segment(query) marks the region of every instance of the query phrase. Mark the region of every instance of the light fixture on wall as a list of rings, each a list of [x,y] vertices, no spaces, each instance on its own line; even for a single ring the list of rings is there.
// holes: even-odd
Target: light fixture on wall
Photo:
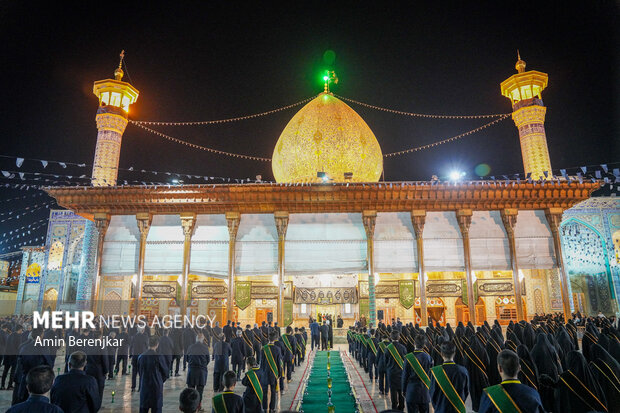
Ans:
[[[137,281],[137,274],[133,274],[135,275],[132,275],[131,280],[132,284],[135,285],[136,285]]]
[[[375,273],[374,276],[374,282],[375,286],[380,282],[380,278],[379,273]]]
[[[271,279],[274,286],[278,286],[278,274],[273,274]]]

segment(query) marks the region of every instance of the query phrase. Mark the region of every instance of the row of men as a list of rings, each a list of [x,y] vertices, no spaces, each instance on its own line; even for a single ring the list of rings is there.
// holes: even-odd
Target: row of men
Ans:
[[[239,380],[241,371],[248,365],[246,376],[254,376],[253,370],[259,365],[267,373],[256,379],[261,389],[268,386],[275,376],[276,385],[270,388],[270,409],[274,411],[277,392],[284,387],[284,380],[290,381],[295,368],[304,360],[306,352],[306,339],[305,330],[288,326],[285,334],[280,334],[279,329],[272,328],[268,330],[268,340],[263,344],[248,327],[243,331],[237,331],[237,337],[231,341],[232,345],[225,341],[223,334],[214,333],[213,338],[213,388],[214,392],[222,391],[226,385],[224,376],[229,369],[229,359],[233,354],[233,347],[240,349],[243,366],[233,359],[235,381]],[[139,329],[131,344],[136,353],[132,358],[135,373],[139,376],[140,405],[154,409],[161,409],[163,398],[163,384],[172,373],[172,358],[168,351],[170,342],[168,330],[164,330],[161,338],[157,335],[148,336],[144,330]],[[77,363],[71,359],[77,354],[84,354],[85,362],[79,375],[63,384],[78,407],[73,406],[69,411],[79,411],[96,412],[100,407],[107,372],[108,358],[98,348],[86,347],[69,354],[67,362],[68,374],[79,368]],[[19,347],[12,404],[16,405],[26,400],[28,396],[28,385],[26,377],[31,369],[43,365],[54,367],[56,350],[36,345],[37,339],[43,337],[43,330],[38,328],[30,331],[28,340]],[[195,388],[198,392],[201,400],[207,380],[208,365],[211,360],[210,349],[203,331],[196,331],[193,345],[189,346],[184,355],[188,368],[186,383],[189,388]],[[266,408],[267,400],[261,397],[255,408],[247,411],[261,411]],[[75,398],[76,388],[82,388],[85,394],[83,398]],[[79,387],[80,383],[85,383],[85,376],[96,386]],[[138,353],[138,345],[145,342],[147,347]],[[91,332],[83,331],[80,337],[87,338]],[[133,376],[132,392],[135,386],[135,376]],[[260,342],[258,347],[252,344]]]
[[[576,327],[569,321],[566,325],[558,323],[535,325],[523,322],[508,325],[506,341],[498,323],[492,328],[487,324],[475,330],[471,323],[466,327],[460,323],[455,332],[450,327],[432,326],[424,330],[410,324],[404,325],[401,329],[388,327],[375,330],[351,329],[348,333],[349,350],[368,373],[371,381],[376,380],[381,394],[390,394],[393,409],[403,411],[406,400],[408,412],[427,411],[431,400],[437,412],[461,411],[457,407],[469,397],[474,411],[484,412],[497,410],[493,394],[507,392],[526,411],[580,412],[589,411],[620,411],[620,366],[618,362],[620,337],[617,330],[609,326],[598,332],[594,325],[588,325],[583,341],[583,351],[579,351]],[[517,373],[509,366],[514,357],[505,355],[507,349],[518,359]],[[538,410],[533,410],[539,398],[542,403]],[[457,398],[451,388],[461,389]],[[445,373],[438,369],[432,370],[432,366],[441,366]],[[503,359],[507,364],[502,368]]]

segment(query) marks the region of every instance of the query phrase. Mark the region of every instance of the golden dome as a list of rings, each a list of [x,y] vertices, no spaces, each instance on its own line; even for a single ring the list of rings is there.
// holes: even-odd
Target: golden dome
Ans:
[[[381,149],[372,131],[361,117],[346,104],[329,93],[322,93],[297,112],[284,129],[275,147],[272,159],[272,168],[276,182],[318,182],[323,180],[317,177],[317,172],[324,172],[330,182],[377,182],[382,174],[383,160]],[[346,173],[352,173],[349,179],[345,179]]]

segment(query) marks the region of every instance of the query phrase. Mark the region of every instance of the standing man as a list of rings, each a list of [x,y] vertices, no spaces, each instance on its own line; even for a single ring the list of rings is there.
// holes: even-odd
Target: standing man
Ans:
[[[231,355],[231,349],[230,344],[224,341],[224,335],[220,333],[219,335],[214,336],[213,355],[215,362],[213,376],[214,374],[213,392],[219,392],[223,388],[222,379],[224,373],[229,370],[229,358]]]
[[[242,383],[246,388],[243,394],[243,400],[246,413],[262,413],[262,401],[264,396],[263,389],[266,385],[266,381],[263,373],[256,363],[256,359],[252,356],[248,356],[246,360],[247,362],[247,371],[245,376],[242,380]]]
[[[386,361],[387,353],[387,346],[390,344],[388,338],[384,334],[383,340],[378,343],[377,360],[377,373],[379,381],[379,393],[383,395],[387,394],[389,390],[389,383],[387,379]]]
[[[169,336],[169,332],[170,332],[168,328],[164,328],[162,332],[163,336],[160,337],[158,349],[158,353],[163,357],[171,376],[172,367],[173,351],[173,342]]]
[[[106,350],[107,356],[107,361],[108,379],[110,380],[114,378],[114,371],[116,359],[117,355],[116,356],[117,350],[117,346],[113,345],[109,345]],[[115,340],[117,333],[115,330],[111,330],[108,335],[111,340]]]
[[[140,373],[140,413],[149,413],[161,413],[163,404],[163,384],[168,378],[169,372],[163,357],[157,353],[159,338],[156,336],[150,336],[148,343],[148,350],[138,357],[138,366]]]
[[[234,336],[233,328],[231,325],[231,320],[228,320],[226,325],[223,327],[223,331],[225,338],[226,342],[230,343],[232,339]]]
[[[241,380],[241,373],[245,366],[246,349],[246,345],[244,341],[243,334],[243,330],[235,330],[235,337],[231,341],[231,358],[232,370],[236,372],[237,376],[237,381]]]
[[[276,397],[279,390],[278,385],[279,379],[281,376],[281,369],[282,357],[280,348],[274,344],[278,337],[276,331],[272,331],[269,336],[269,343],[262,348],[261,369],[265,378],[265,383],[263,389],[263,395],[264,395],[262,404],[263,410],[267,411],[268,406],[269,408],[269,413],[275,413],[276,409]],[[269,407],[267,404],[267,396],[269,390]]]
[[[440,350],[444,363],[435,367],[431,368],[431,380],[430,395],[432,404],[435,412],[441,413],[445,412],[449,413],[454,412],[463,413],[466,411],[465,402],[468,396],[469,377],[465,367],[458,365],[454,362],[454,356],[456,351],[456,347],[453,341],[445,341],[440,345]]]
[[[93,377],[86,374],[84,370],[87,361],[87,357],[85,353],[81,351],[73,352],[69,357],[69,372],[59,376],[57,376],[51,389],[51,402],[55,405],[59,407],[65,412],[96,413],[101,408],[101,399],[99,395],[99,390],[97,382]]]
[[[47,365],[41,365],[31,369],[24,379],[27,387],[27,391],[30,395],[25,401],[17,404],[8,409],[6,413],[64,413],[58,406],[50,404],[49,397],[49,392],[54,379],[54,374],[52,368]]]
[[[85,371],[87,375],[94,377],[97,382],[98,386],[100,399],[104,398],[103,397],[106,376],[108,372],[108,359],[107,350],[92,346],[84,346],[84,351],[87,355],[87,361]],[[100,331],[95,331],[93,335],[94,339],[100,338]]]
[[[405,399],[407,407],[407,412],[414,413],[428,413],[430,398],[429,392],[430,384],[430,370],[433,366],[433,360],[424,350],[426,343],[426,338],[425,334],[417,334],[414,339],[415,349],[413,353],[408,353],[405,357],[405,365],[402,377],[402,387],[405,394]]]
[[[28,399],[28,394],[26,378],[28,372],[38,366],[45,365],[53,368],[53,358],[45,353],[45,348],[35,345],[37,338],[42,338],[43,330],[41,327],[31,330],[30,334],[31,338],[20,346],[19,353],[17,357],[17,364],[15,377],[16,387],[13,393],[13,404],[19,403]]]
[[[134,337],[130,346],[130,354],[132,358],[131,365],[132,366],[131,391],[134,392],[136,385],[136,379],[138,372],[138,359],[141,354],[148,350],[148,345],[149,339],[145,332],[143,327],[138,327],[137,333]],[[140,379],[142,380],[142,375]]]
[[[204,388],[207,382],[208,372],[207,368],[209,363],[209,348],[204,342],[204,335],[200,332],[196,338],[196,342],[188,348],[187,356],[188,370],[186,383],[189,388],[195,388],[198,392],[200,396],[200,404],[202,401]]]
[[[232,371],[226,371],[223,375],[223,386],[224,388],[223,393],[216,395],[212,398],[212,411],[215,413],[245,413],[242,397],[234,393],[234,390],[236,386],[236,374]]]
[[[294,337],[296,341],[296,366],[299,366],[302,361],[304,360],[305,354],[305,345],[301,344],[303,343],[303,338],[301,333],[298,327],[294,327],[295,334],[294,332]]]
[[[13,389],[13,384],[17,362],[17,357],[20,345],[21,345],[21,334],[23,330],[22,326],[18,324],[12,333],[8,336],[3,360],[4,369],[3,371],[1,385],[0,389],[4,389],[5,381],[7,374],[10,371],[7,390]]]
[[[176,377],[180,376],[179,371],[180,360],[183,356],[183,349],[184,351],[183,343],[182,330],[179,328],[172,328],[171,330],[170,337],[173,343],[173,357],[172,361],[173,365],[176,361],[176,364],[174,376]],[[207,330],[210,330],[210,326]],[[171,367],[172,370],[172,364]]]
[[[293,368],[293,360],[296,343],[295,339],[293,336],[293,329],[289,325],[286,329],[286,333],[280,337],[280,346],[282,353],[282,359],[284,367],[280,379],[280,389],[283,390],[284,388],[284,376],[286,375],[287,382],[291,382],[291,376]]]
[[[314,320],[312,320],[309,326],[311,335],[311,351],[320,346],[320,337],[319,324]]]
[[[127,371],[128,353],[130,345],[130,340],[127,331],[123,328],[118,335],[119,342],[119,346],[117,352],[117,356],[115,368],[117,374],[127,375]],[[120,365],[121,361],[123,365],[121,372]]]
[[[329,328],[326,321],[324,321],[322,326],[320,328],[321,349],[322,350],[327,350],[328,348],[328,344]]]
[[[520,367],[520,363],[517,354],[510,350],[503,350],[498,354],[497,359],[498,369],[502,379],[501,384],[485,388],[481,399],[479,413],[494,413],[502,411],[517,411],[537,413],[545,413],[540,396],[534,388],[521,384],[518,378]]]
[[[196,333],[191,326],[188,325],[184,327],[182,337],[184,353],[183,366],[183,371],[187,370],[186,369],[187,361],[187,352],[189,348],[196,340]],[[216,321],[216,326],[218,325]]]
[[[386,369],[389,382],[389,387],[392,406],[392,410],[397,410],[404,411],[404,401],[402,385],[402,373],[404,365],[404,357],[406,353],[406,349],[402,344],[398,342],[399,336],[399,331],[392,331],[391,336],[391,343],[387,346],[386,359]]]

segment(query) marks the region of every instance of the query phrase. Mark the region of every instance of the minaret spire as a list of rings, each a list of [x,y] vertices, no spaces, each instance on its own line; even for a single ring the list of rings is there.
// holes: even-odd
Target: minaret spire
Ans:
[[[124,56],[125,56],[124,50],[122,50],[119,56],[120,56],[120,59],[118,67],[114,72],[115,80],[122,80],[124,73],[122,69],[122,65],[124,60]]]
[[[526,63],[521,59],[519,49],[517,49],[518,60],[517,61],[515,65],[515,67],[518,72],[519,73],[523,73],[525,69],[526,65]]]

